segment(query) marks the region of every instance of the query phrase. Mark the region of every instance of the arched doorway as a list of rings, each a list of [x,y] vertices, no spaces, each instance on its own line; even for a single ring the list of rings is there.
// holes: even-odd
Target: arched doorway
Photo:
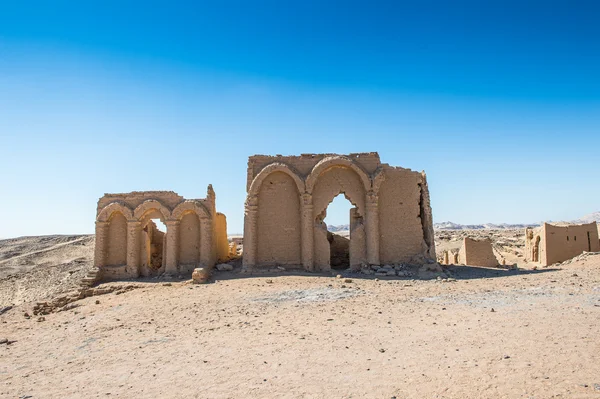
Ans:
[[[108,220],[108,228],[107,237],[105,266],[121,266],[126,265],[127,261],[127,220],[121,211],[114,211],[110,216]]]
[[[169,232],[167,227],[166,222],[170,216],[170,210],[157,200],[146,200],[134,210],[134,217],[140,222],[141,236],[138,242],[139,257],[137,263],[139,266],[139,275],[146,277],[161,275],[165,270],[167,249],[166,240]]]
[[[355,270],[359,269],[362,263],[366,263],[366,239],[364,223],[365,202],[367,190],[359,174],[354,170],[344,165],[332,165],[327,169],[320,172],[312,190],[314,209],[314,263],[317,270],[327,271],[333,269],[350,269]],[[347,229],[346,237],[335,235],[327,229],[326,219],[330,204],[335,201],[340,201],[344,204]]]
[[[331,269],[336,270],[342,270],[350,268],[350,219],[353,208],[351,203],[341,193],[336,196],[323,213],[319,216],[322,220],[327,230],[327,238],[330,247],[329,256]]]
[[[141,232],[140,265],[140,274],[145,277],[159,275],[164,271],[166,255],[166,226],[164,220],[156,214],[151,214],[141,220]]]

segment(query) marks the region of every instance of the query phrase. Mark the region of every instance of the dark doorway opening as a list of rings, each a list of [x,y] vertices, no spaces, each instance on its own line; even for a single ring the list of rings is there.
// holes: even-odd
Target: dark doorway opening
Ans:
[[[144,235],[145,259],[145,265],[151,270],[156,271],[163,266],[163,258],[165,246],[166,230],[165,224],[159,219],[150,219],[147,224],[143,228]]]
[[[344,270],[350,268],[350,227],[349,220],[352,204],[346,199],[344,194],[340,193],[335,197],[326,210],[326,217],[324,220],[327,226],[327,239],[330,245],[330,265],[332,270]]]

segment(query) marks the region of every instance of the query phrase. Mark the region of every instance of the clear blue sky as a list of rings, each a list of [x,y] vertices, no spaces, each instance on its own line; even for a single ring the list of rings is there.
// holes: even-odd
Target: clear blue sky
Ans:
[[[598,173],[600,162],[600,4],[594,1],[362,1],[300,1],[81,2],[76,1],[0,2],[0,210],[0,237],[60,233],[93,233],[96,200],[106,192],[171,189],[188,198],[204,197],[209,182],[216,188],[218,209],[228,216],[230,232],[242,232],[247,157],[252,154],[284,154],[379,151],[383,162],[428,172],[435,221],[466,223],[569,220],[600,209]],[[346,209],[336,208],[329,212],[329,223],[347,223]]]

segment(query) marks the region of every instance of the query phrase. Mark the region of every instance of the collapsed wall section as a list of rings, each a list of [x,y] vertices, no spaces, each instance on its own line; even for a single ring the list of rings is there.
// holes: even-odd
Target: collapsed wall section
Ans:
[[[399,169],[391,167],[384,167],[385,178],[379,190],[379,211],[380,261],[384,264],[391,264],[405,262],[409,262],[413,256],[423,254],[423,243],[424,237],[420,206],[422,177],[419,173],[404,169]]]
[[[466,236],[463,240],[463,245],[459,252],[459,261],[465,265],[487,267],[495,267],[499,265],[499,262],[493,252],[492,244],[489,238],[477,240]]]

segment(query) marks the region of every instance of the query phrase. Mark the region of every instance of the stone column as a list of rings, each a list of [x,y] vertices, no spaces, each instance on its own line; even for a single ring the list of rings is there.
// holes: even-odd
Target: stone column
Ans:
[[[140,273],[140,244],[141,222],[136,220],[130,220],[127,224],[127,268],[129,272],[134,274],[133,278],[134,277],[139,277]]]
[[[314,234],[313,211],[312,195],[307,193],[301,194],[301,240],[302,262],[304,269],[308,271],[314,271]]]
[[[378,265],[380,264],[379,253],[379,221],[378,196],[373,191],[369,191],[366,196],[365,228],[366,232],[367,260],[369,264]]]
[[[203,267],[210,267],[214,266],[213,247],[213,237],[212,220],[208,218],[203,218],[200,220],[201,226],[201,235],[200,262]]]
[[[166,223],[167,228],[166,237],[166,262],[165,273],[174,275],[173,274],[178,274],[179,243],[179,234],[180,220],[167,220]]]
[[[97,267],[101,267],[105,266],[106,256],[106,242],[108,238],[107,236],[109,223],[97,221],[95,228],[95,252],[94,265]]]
[[[252,196],[247,199],[245,207],[244,238],[243,236],[243,271],[251,272],[256,263],[257,253],[257,227],[258,205],[258,196]]]

